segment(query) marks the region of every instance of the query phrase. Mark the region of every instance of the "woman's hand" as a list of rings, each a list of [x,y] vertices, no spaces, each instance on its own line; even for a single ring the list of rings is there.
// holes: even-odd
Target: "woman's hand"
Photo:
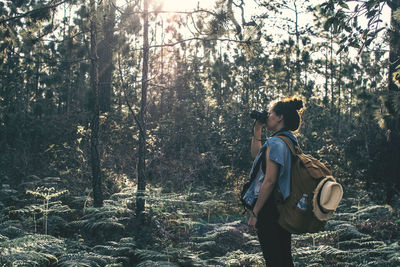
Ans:
[[[255,134],[259,132],[261,132],[262,128],[266,126],[266,124],[264,123],[260,123],[257,119],[254,124],[254,132]]]
[[[257,217],[256,217],[253,215],[251,215],[248,221],[248,225],[250,230],[250,232],[254,233],[257,232],[256,227]]]
[[[260,123],[259,121],[255,121],[253,127],[253,135],[251,143],[251,155],[253,159],[257,156],[258,152],[261,147],[261,136],[262,128],[263,128],[265,124]]]

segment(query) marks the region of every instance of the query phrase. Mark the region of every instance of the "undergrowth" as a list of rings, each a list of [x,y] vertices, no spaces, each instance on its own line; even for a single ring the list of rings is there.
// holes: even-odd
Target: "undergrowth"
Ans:
[[[227,191],[221,194],[204,187],[193,187],[182,193],[165,192],[162,188],[148,187],[146,194],[146,211],[143,225],[137,225],[135,211],[136,187],[129,186],[110,196],[101,208],[90,207],[91,200],[89,195],[81,197],[61,197],[58,204],[73,207],[69,215],[61,217],[56,214],[48,216],[49,235],[39,234],[32,226],[31,215],[12,212],[28,205],[28,201],[23,201],[14,206],[3,207],[1,211],[5,216],[0,219],[0,265],[29,266],[263,266],[264,262],[256,235],[249,233],[246,223],[247,217],[242,214],[243,209],[238,200],[238,195],[234,192]],[[360,197],[343,199],[338,211],[328,223],[325,230],[317,234],[293,236],[293,257],[298,266],[363,266],[367,265],[398,266],[400,259],[399,236],[398,209],[394,207],[375,205],[366,192],[360,192]],[[61,229],[65,235],[58,235],[53,224],[58,225],[61,218],[65,221],[64,225]],[[4,199],[4,194],[16,194],[8,189],[0,195]],[[28,187],[34,188],[35,182]]]

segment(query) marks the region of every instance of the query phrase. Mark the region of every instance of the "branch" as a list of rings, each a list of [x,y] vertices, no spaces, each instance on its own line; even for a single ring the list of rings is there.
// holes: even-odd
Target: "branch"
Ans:
[[[243,36],[241,32],[242,31],[241,27],[234,16],[233,9],[232,4],[233,6],[233,0],[228,0],[227,7],[228,11],[228,15],[230,18],[236,29],[236,33],[239,37],[240,40],[242,40]]]
[[[51,9],[55,8],[64,3],[68,1],[69,0],[63,0],[59,2],[52,5],[40,7],[41,8],[34,9],[25,13],[21,14],[15,16],[0,20],[0,24],[2,24],[12,20],[19,19],[25,17],[26,17],[31,14],[45,9]]]
[[[250,43],[259,43],[259,41],[251,41],[247,40],[247,41],[238,40],[230,39],[212,38],[208,39],[198,37],[194,37],[192,38],[186,39],[172,43],[165,44],[161,45],[156,45],[150,46],[150,48],[165,47],[170,47],[186,42],[195,40],[204,41],[225,41],[232,42],[249,44]],[[139,49],[134,49],[137,50],[142,50],[141,48]]]
[[[202,9],[198,9],[200,10],[188,11],[168,11],[162,10],[156,11],[158,10],[148,11],[148,13],[160,14],[158,13],[169,14],[183,14],[192,15],[196,13],[206,13],[210,14],[214,16],[217,16],[218,14],[214,12],[208,10]],[[114,6],[119,13],[122,14],[128,15],[137,14],[141,14],[144,12],[142,11],[137,11],[126,13],[119,8],[114,5]]]
[[[194,37],[192,38],[186,39],[172,43],[157,45],[153,45],[148,47],[151,48],[168,47],[172,47],[174,46],[185,42],[189,42],[194,40],[205,41],[223,41],[240,43],[245,44],[258,43],[261,41],[252,41],[248,40],[244,41],[239,40],[229,39],[213,38],[207,39],[199,37]],[[140,51],[144,49],[142,48],[135,48],[130,51]]]
[[[126,92],[127,85],[124,80],[123,76],[121,63],[120,59],[120,55],[118,52],[118,64],[119,72],[123,90],[124,90],[124,95],[125,101],[128,107],[136,122],[139,128],[139,132],[142,137],[144,137],[144,129],[143,129],[141,124],[130,103],[127,97],[127,90]]]
[[[245,20],[244,9],[243,4],[244,6],[244,0],[241,0],[241,1],[240,5],[237,4],[233,2],[233,4],[237,7],[241,9],[241,13],[242,25],[245,26],[257,26],[257,25],[254,20],[250,21],[251,22],[246,22]]]

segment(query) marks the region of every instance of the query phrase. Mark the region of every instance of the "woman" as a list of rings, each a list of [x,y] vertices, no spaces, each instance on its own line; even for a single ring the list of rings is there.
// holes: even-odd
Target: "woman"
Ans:
[[[296,131],[300,125],[301,119],[299,111],[303,108],[302,100],[298,98],[289,98],[276,102],[269,110],[266,125],[256,121],[254,128],[254,133],[251,144],[251,154],[254,159],[261,147],[261,131],[264,126],[274,133],[266,142],[267,146],[266,153],[266,167],[265,176],[258,194],[257,200],[248,223],[249,227],[256,230],[266,263],[268,267],[279,267],[294,266],[291,251],[291,234],[281,227],[278,223],[278,211],[276,205],[277,201],[285,200],[290,195],[290,182],[291,154],[289,149],[282,139],[278,138],[277,135],[282,135],[288,138],[293,144],[297,144],[297,140],[291,131]]]

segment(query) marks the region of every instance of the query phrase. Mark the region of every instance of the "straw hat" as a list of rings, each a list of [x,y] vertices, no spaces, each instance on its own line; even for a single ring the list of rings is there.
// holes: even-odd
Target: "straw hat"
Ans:
[[[315,216],[320,220],[325,221],[332,217],[338,206],[342,198],[343,194],[343,190],[342,186],[338,183],[336,181],[332,176],[327,176],[318,184],[314,192],[313,203],[313,211]]]

